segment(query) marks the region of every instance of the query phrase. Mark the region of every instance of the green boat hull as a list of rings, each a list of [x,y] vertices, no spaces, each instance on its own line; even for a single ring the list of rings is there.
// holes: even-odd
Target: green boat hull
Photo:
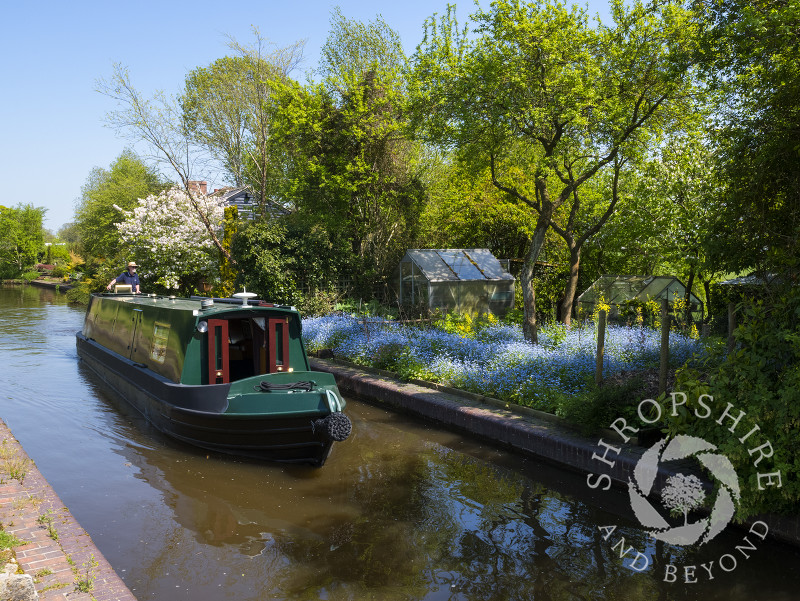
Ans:
[[[322,465],[330,454],[333,443],[349,436],[350,422],[342,414],[345,404],[331,374],[308,371],[303,347],[302,360],[292,359],[302,369],[256,374],[226,382],[188,384],[160,374],[150,366],[109,348],[86,334],[87,326],[76,337],[78,355],[85,366],[94,372],[122,399],[144,416],[156,429],[177,440],[207,450],[272,461]],[[184,333],[178,340],[192,339],[193,333]],[[234,307],[230,309],[239,320],[243,314]],[[191,358],[202,352],[181,351]],[[214,319],[223,319],[226,315],[216,312]],[[200,372],[196,366],[189,366],[193,372]],[[87,311],[87,323],[93,313]]]

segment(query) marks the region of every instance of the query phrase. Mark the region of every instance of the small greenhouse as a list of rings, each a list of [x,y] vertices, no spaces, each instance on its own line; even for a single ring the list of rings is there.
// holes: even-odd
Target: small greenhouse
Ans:
[[[597,301],[601,299],[607,304],[611,306],[610,317],[621,317],[627,312],[622,306],[629,301],[638,301],[644,303],[651,301],[659,303],[665,298],[672,306],[676,300],[684,301],[687,287],[675,276],[636,276],[604,275],[598,279],[582,294],[577,299],[578,306],[581,316],[593,312]],[[703,304],[698,297],[690,293],[689,300],[691,307],[693,321],[698,322],[702,320],[703,314]]]
[[[414,305],[423,304],[432,309],[473,314],[488,312],[501,316],[514,306],[514,292],[515,280],[488,249],[409,249],[400,263],[396,275],[398,286],[397,294],[400,303]]]

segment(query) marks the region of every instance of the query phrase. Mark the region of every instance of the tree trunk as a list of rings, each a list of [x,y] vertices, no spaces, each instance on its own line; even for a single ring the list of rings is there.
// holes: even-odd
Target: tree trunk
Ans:
[[[690,329],[693,322],[691,304],[691,295],[695,277],[695,266],[692,262],[690,269],[684,300],[685,304],[684,310],[685,312],[685,322],[687,329]]]
[[[566,286],[564,296],[561,302],[561,321],[568,326],[571,324],[572,311],[575,297],[577,291],[580,263],[581,247],[573,242],[570,245],[570,272],[569,279]]]
[[[521,275],[521,281],[523,296],[524,311],[523,332],[525,339],[534,343],[538,342],[535,295],[534,279],[535,265],[543,245],[553,211],[552,205],[547,204],[543,212],[539,214],[533,236],[529,244]]]
[[[710,307],[711,297],[710,286],[711,280],[707,280],[703,279],[703,286],[705,294],[705,298],[704,315],[703,319],[704,323],[710,323]]]

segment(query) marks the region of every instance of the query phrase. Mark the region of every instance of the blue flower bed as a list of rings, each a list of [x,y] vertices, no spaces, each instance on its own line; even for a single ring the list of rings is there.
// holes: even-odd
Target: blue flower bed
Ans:
[[[498,324],[481,327],[469,337],[448,333],[437,328],[423,329],[375,319],[366,320],[349,316],[330,315],[303,319],[303,338],[308,351],[331,349],[336,356],[362,365],[391,370],[406,378],[421,378],[554,413],[562,396],[580,394],[592,385],[595,370],[596,332],[594,323],[568,329],[558,323],[540,331],[540,345],[526,343],[520,327]],[[606,331],[604,378],[624,371],[636,371],[657,367],[659,363],[660,332],[649,328],[609,325]],[[675,369],[703,353],[703,345],[698,341],[674,332],[670,335],[670,365]]]

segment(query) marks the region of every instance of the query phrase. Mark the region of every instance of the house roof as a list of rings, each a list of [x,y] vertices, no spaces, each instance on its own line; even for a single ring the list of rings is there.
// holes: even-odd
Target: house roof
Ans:
[[[226,205],[236,205],[240,213],[252,213],[255,207],[260,204],[258,196],[247,187],[237,187],[233,188],[222,188],[214,193],[220,196]],[[268,213],[273,216],[285,215],[291,213],[287,209],[270,200],[267,200]]]
[[[487,249],[409,249],[401,262],[413,262],[430,282],[457,281],[505,280],[514,280],[513,276],[504,269],[497,258]]]

